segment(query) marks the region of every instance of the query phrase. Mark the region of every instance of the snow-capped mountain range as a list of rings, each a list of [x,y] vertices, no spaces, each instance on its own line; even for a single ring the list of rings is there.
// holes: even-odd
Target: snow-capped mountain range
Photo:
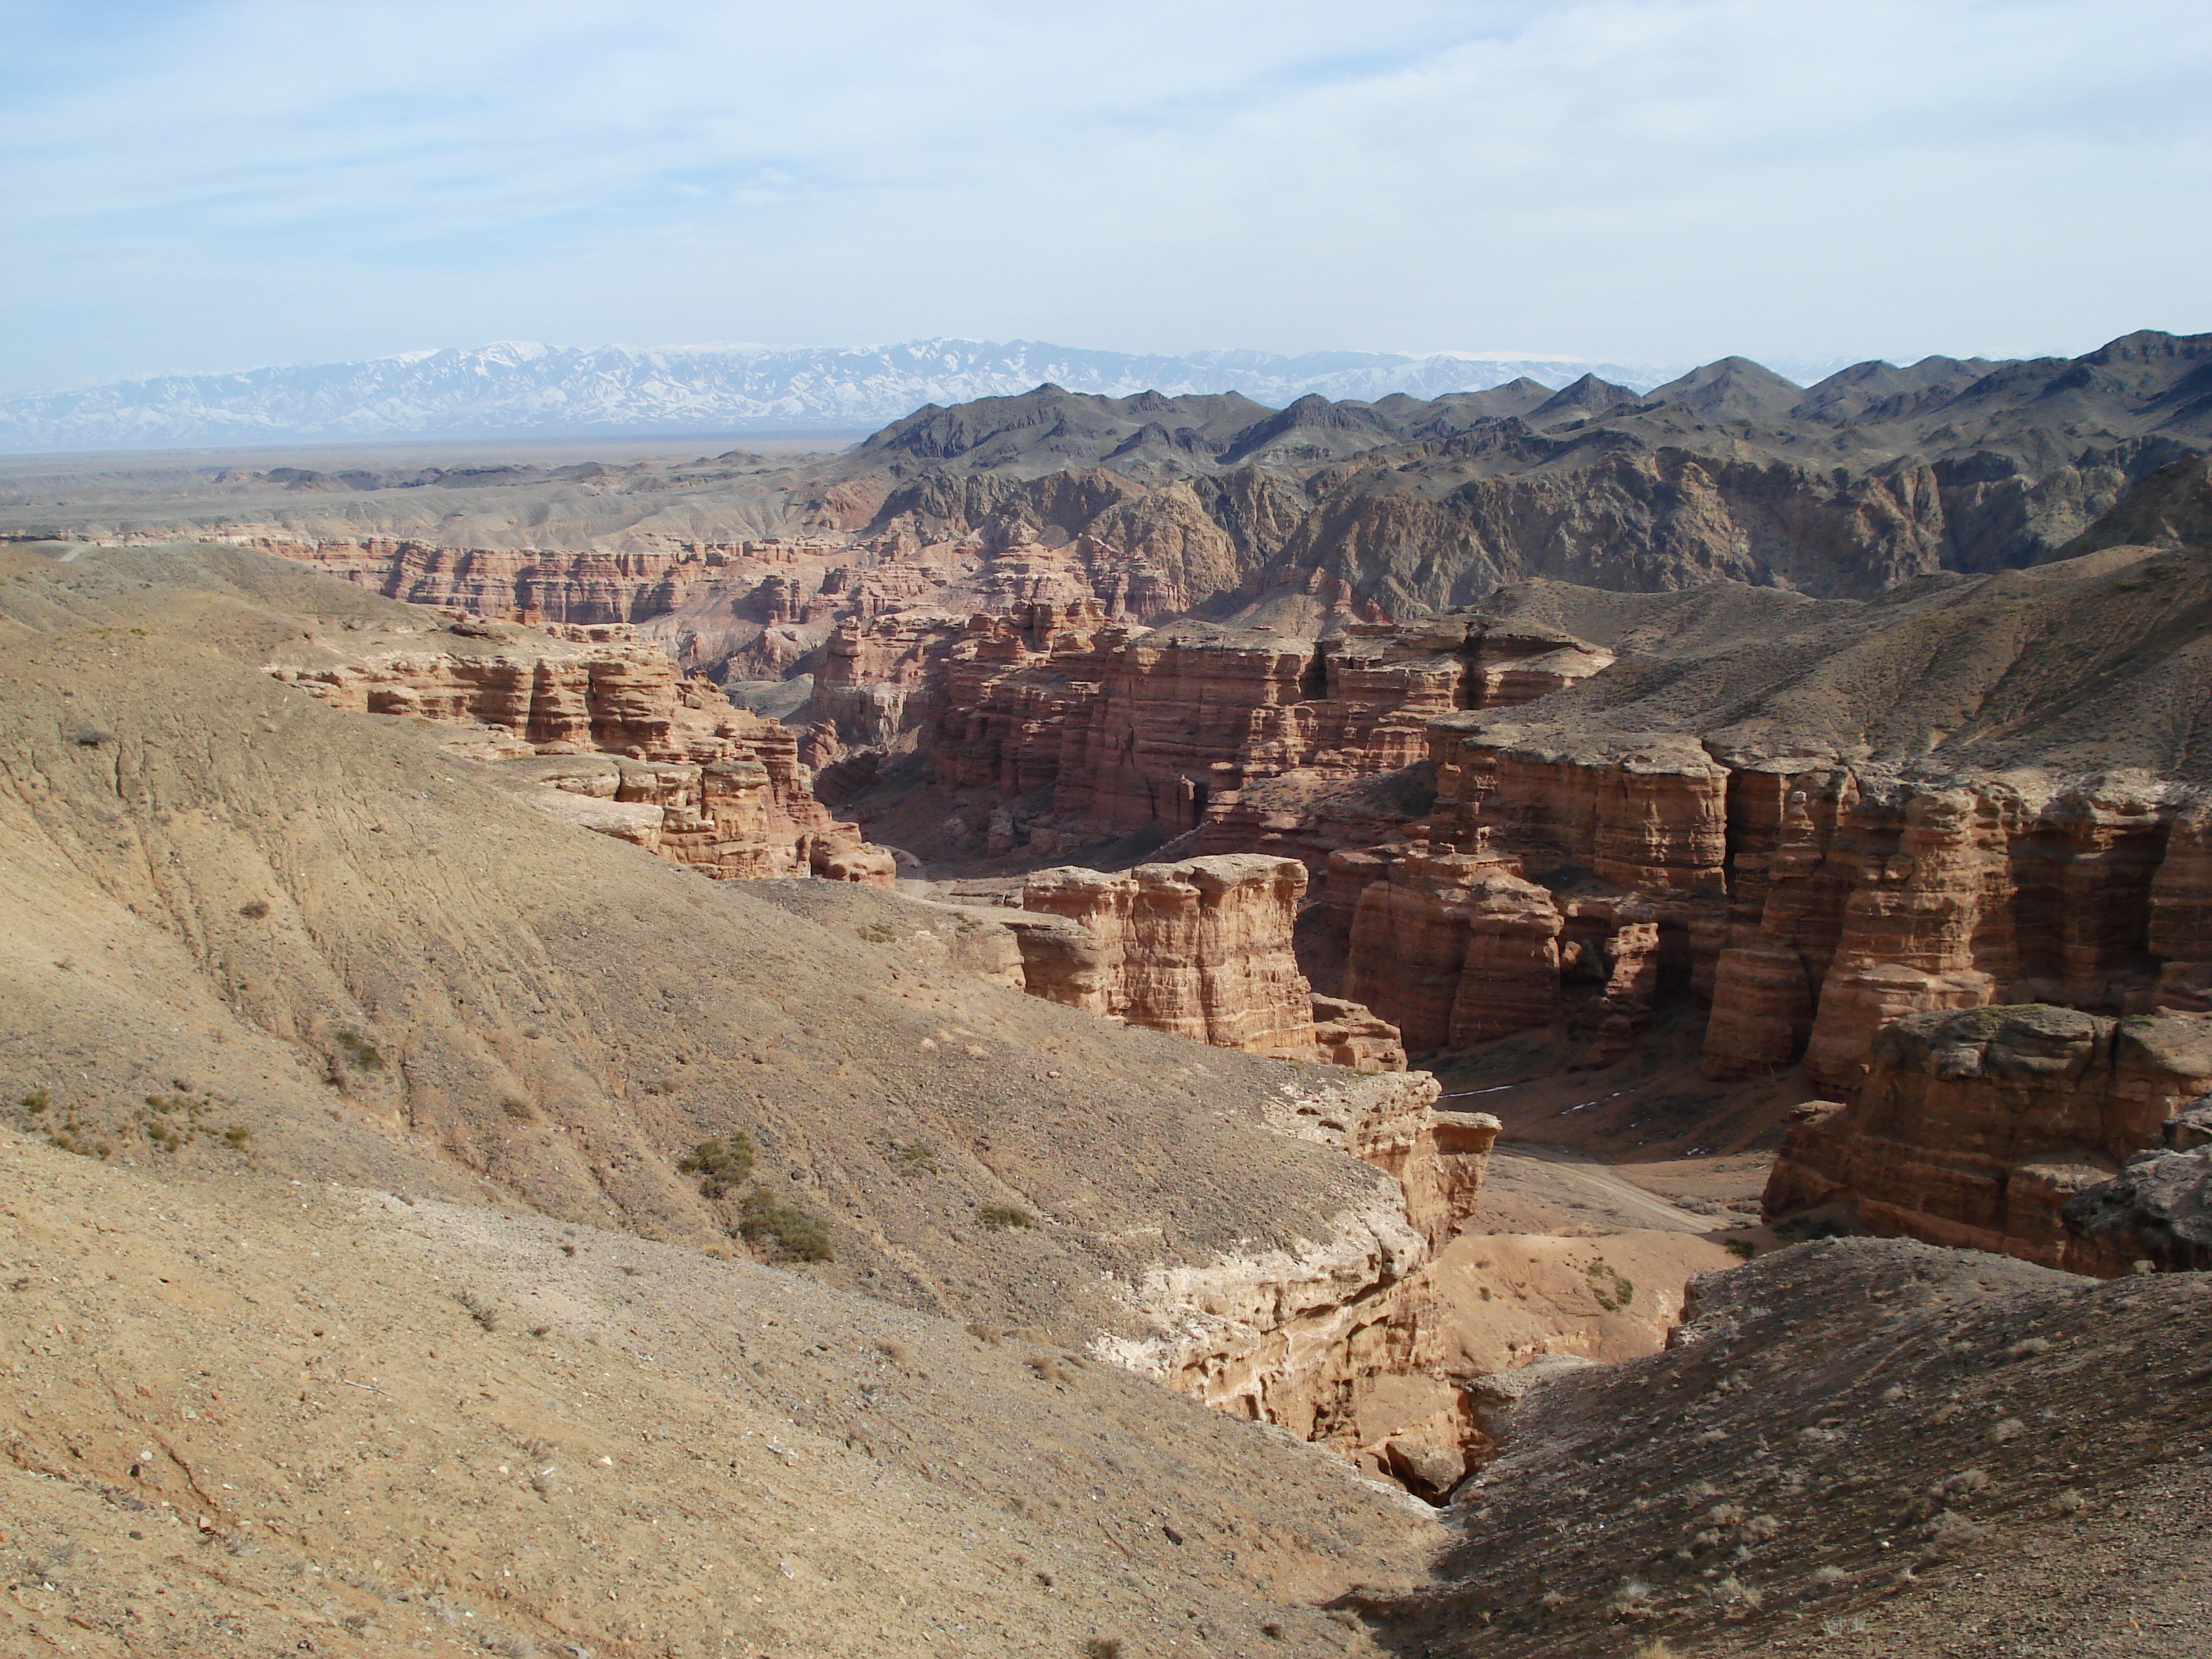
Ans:
[[[82,389],[0,396],[0,450],[13,452],[246,445],[265,441],[862,433],[924,406],[1024,392],[1043,383],[1118,397],[1151,389],[1171,394],[1234,391],[1275,407],[1312,392],[1335,400],[1482,390],[1524,376],[1556,388],[1589,373],[1644,392],[1673,376],[1679,366],[1631,366],[1564,360],[1328,351],[1294,356],[1233,349],[1165,356],[1073,349],[1038,343],[931,339],[881,347],[791,348],[743,345],[574,349],[521,343],[408,353],[358,362],[259,368],[236,373],[133,378]]]

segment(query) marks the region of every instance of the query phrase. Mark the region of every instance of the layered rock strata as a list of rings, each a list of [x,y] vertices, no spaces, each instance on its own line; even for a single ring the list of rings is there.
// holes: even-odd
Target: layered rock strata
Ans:
[[[1225,1259],[1211,1266],[1164,1268],[1149,1274],[1137,1292],[1160,1327],[1152,1340],[1103,1341],[1101,1356],[1146,1373],[1233,1416],[1273,1424],[1389,1466],[1388,1447],[1359,1445],[1358,1404],[1364,1393],[1404,1370],[1419,1321],[1406,1300],[1423,1301],[1422,1270],[1474,1207],[1500,1124],[1492,1115],[1437,1112],[1437,1083],[1427,1073],[1414,1073],[1307,1086],[1285,1085],[1270,1118],[1283,1132],[1339,1147],[1389,1172],[1398,1184],[1399,1200],[1340,1220],[1334,1243]],[[1439,1498],[1465,1469],[1465,1447],[1480,1437],[1453,1426],[1438,1437],[1436,1449],[1453,1468],[1424,1484]]]
[[[1455,708],[1507,708],[1590,676],[1612,660],[1611,653],[1541,626],[1504,627],[1475,613],[1452,613],[1401,626],[1355,625],[1343,636],[1318,641],[1265,630],[1189,622],[1146,632],[1115,621],[1096,603],[1023,607],[1005,617],[978,616],[945,658],[941,715],[928,743],[935,776],[953,787],[988,787],[1011,799],[1049,791],[1051,814],[1108,833],[1144,829],[1205,834],[1208,850],[1281,850],[1318,864],[1331,848],[1406,815],[1385,807],[1331,835],[1304,823],[1302,807],[1348,783],[1403,770],[1425,760],[1429,721]],[[1245,803],[1245,792],[1260,784],[1274,786],[1267,798]]]
[[[2109,1012],[2212,1009],[2212,866],[2203,806],[2173,787],[2122,779],[2061,789],[2030,776],[1936,786],[1864,775],[1853,766],[1744,755],[1673,734],[1533,741],[1510,721],[1467,713],[1429,723],[1435,804],[1390,843],[1330,854],[1308,957],[1342,966],[1342,988],[1402,1027],[1415,1054],[1554,1023],[1570,1010],[1594,1062],[1618,1057],[1647,1024],[1662,994],[1690,994],[1709,1007],[1702,1064],[1717,1079],[1803,1063],[1816,1079],[1842,1089],[1863,1075],[1874,1033],[1909,1013],[2038,1000]],[[1480,1024],[1455,1020],[1454,1004],[1486,1012]]]
[[[1771,1217],[1846,1203],[1871,1231],[1994,1252],[2076,1271],[2112,1271],[2114,1251],[2071,1236],[2061,1214],[2075,1197],[2113,1180],[2124,1161],[2167,1136],[2166,1125],[2212,1085],[2212,1018],[2172,1012],[2117,1019],[2054,1006],[2028,1005],[1914,1013],[1884,1028],[1871,1045],[1871,1067],[1850,1103],[1821,1102],[1801,1107],[1770,1175],[1764,1205]]]
[[[344,633],[291,648],[269,664],[268,672],[338,708],[467,726],[490,739],[490,753],[553,758],[515,761],[550,787],[592,805],[556,804],[566,817],[717,878],[763,878],[808,874],[888,886],[895,878],[892,859],[815,801],[791,731],[735,708],[710,683],[681,673],[660,650],[635,644],[558,639],[520,627],[466,621],[422,633]]]
[[[1307,884],[1305,866],[1295,860],[1247,854],[1141,866],[1118,875],[1067,866],[1029,877],[1023,889],[1024,910],[1082,928],[1092,948],[1078,952],[1058,933],[1041,937],[1026,986],[1035,994],[1130,1024],[1249,1052],[1308,1060],[1323,1057],[1312,989],[1297,968],[1291,945],[1297,908]],[[1328,1006],[1328,1054],[1366,1070],[1404,1066],[1395,1031],[1362,1008],[1338,1001]]]

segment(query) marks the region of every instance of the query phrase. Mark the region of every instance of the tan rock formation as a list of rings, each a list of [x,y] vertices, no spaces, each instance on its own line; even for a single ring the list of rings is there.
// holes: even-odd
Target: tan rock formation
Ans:
[[[1463,1048],[1553,1021],[1559,1002],[1559,936],[1565,923],[1548,891],[1516,876],[1507,864],[1475,855],[1409,848],[1389,858],[1383,872],[1356,866],[1365,880],[1356,902],[1344,982],[1346,993],[1398,1027],[1411,1054]]]
[[[526,763],[555,789],[609,805],[560,808],[565,816],[718,878],[757,878],[806,874],[886,885],[895,878],[892,858],[814,801],[791,731],[732,707],[715,686],[679,673],[664,653],[648,646],[563,640],[518,626],[468,622],[436,630],[349,632],[290,648],[269,664],[269,672],[339,708],[465,726],[512,737],[524,753],[573,760]]]
[[[1042,978],[1030,987],[1040,994],[1114,1018],[1248,1052],[1307,1059],[1317,1057],[1310,992],[1290,948],[1297,906],[1307,884],[1304,866],[1293,860],[1243,855],[1143,866],[1119,875],[1071,866],[1038,872],[1024,884],[1024,908],[1080,924],[1098,941],[1099,970],[1085,982]]]
[[[1345,999],[1316,994],[1311,1000],[1317,1049],[1323,1061],[1366,1072],[1398,1072],[1407,1070],[1407,1057],[1400,1030],[1362,1005]]]
[[[1874,1231],[2010,1255],[2054,1267],[2094,1271],[2100,1259],[2071,1243],[2059,1212],[2073,1196],[2112,1178],[2130,1156],[2159,1141],[2166,1121],[2212,1085],[2212,1018],[2172,1012],[2117,1019],[2047,1005],[1916,1012],[1881,1030],[1872,1043],[1872,1066],[1850,1105],[1820,1102],[1802,1109],[1771,1170],[1764,1204],[1771,1216],[1847,1201]]]

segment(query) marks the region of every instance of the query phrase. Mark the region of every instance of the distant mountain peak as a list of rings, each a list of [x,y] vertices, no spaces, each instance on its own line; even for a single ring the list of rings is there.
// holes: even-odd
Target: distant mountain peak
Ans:
[[[149,375],[87,387],[0,396],[0,449],[13,452],[396,439],[722,436],[765,433],[862,434],[927,409],[1029,393],[1103,398],[1243,395],[1258,408],[1278,409],[1309,394],[1333,402],[1478,392],[1521,380],[1559,386],[1592,367],[1575,360],[1316,351],[1296,356],[1231,349],[1158,356],[1098,351],[1029,340],[985,342],[941,336],[884,345],[803,348],[742,344],[574,348],[521,340],[412,350],[346,362],[264,367],[226,374]],[[1612,379],[1648,386],[1669,371],[1595,365]]]

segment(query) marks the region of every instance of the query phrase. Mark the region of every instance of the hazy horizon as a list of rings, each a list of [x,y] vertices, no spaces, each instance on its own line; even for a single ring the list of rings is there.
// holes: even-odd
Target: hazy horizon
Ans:
[[[149,376],[346,362],[500,341],[1055,342],[1125,353],[1355,350],[1692,365],[1735,354],[1775,366],[2078,354],[2134,328],[2212,329],[2204,180],[2212,178],[2212,9],[2154,0],[2086,9],[2051,0],[1877,0],[1850,9],[1710,0],[1398,0],[1364,9],[1234,0],[1194,8],[1137,0],[1107,15],[969,3],[631,8],[597,0],[434,7],[415,1],[306,11],[264,0],[166,0],[121,8],[2,1],[10,28],[0,184],[20,256],[0,280],[14,327],[0,343],[0,387],[49,390]]]

